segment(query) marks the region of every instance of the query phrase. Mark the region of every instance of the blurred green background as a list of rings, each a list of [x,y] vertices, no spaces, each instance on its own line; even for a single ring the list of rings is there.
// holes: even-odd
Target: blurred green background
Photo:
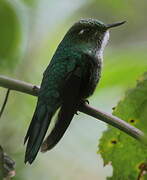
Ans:
[[[57,46],[66,32],[73,23],[81,18],[96,18],[106,23],[112,23],[118,21],[127,20],[126,24],[110,32],[110,40],[104,54],[104,63],[101,81],[95,93],[90,99],[90,104],[104,111],[112,113],[112,109],[123,96],[126,89],[134,86],[137,78],[145,72],[147,68],[147,55],[146,51],[147,41],[147,27],[146,14],[147,0],[140,1],[136,0],[109,0],[105,1],[101,0],[76,0],[72,1],[66,0],[59,1],[55,0],[0,0],[0,74],[8,76],[36,84],[40,84],[43,72],[48,64]],[[49,152],[44,154],[40,153],[32,166],[23,164],[25,148],[23,145],[23,139],[31,119],[35,106],[36,98],[28,95],[15,92],[11,92],[7,107],[0,121],[0,144],[4,147],[5,151],[11,155],[16,161],[16,176],[14,180],[69,180],[90,180],[98,180],[96,179],[105,180],[107,176],[111,176],[113,169],[110,165],[103,167],[103,161],[100,156],[96,153],[97,149],[98,141],[107,125],[81,113],[75,117],[66,133],[64,137],[56,147]],[[0,87],[0,104],[2,104],[6,90]]]

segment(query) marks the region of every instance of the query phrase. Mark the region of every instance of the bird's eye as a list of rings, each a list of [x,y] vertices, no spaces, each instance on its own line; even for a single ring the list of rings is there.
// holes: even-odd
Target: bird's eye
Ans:
[[[81,29],[78,34],[81,35],[87,33],[89,33],[91,30],[87,28],[85,29]]]
[[[78,34],[81,35],[83,34],[85,30],[83,29],[81,30],[80,30]]]

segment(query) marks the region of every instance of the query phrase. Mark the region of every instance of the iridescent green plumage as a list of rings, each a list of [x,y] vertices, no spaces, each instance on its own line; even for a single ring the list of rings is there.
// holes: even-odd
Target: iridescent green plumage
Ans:
[[[45,71],[43,77],[39,94],[36,108],[30,125],[27,134],[25,138],[25,142],[28,140],[25,158],[25,162],[32,163],[36,156],[38,152],[41,145],[42,147],[42,151],[46,151],[52,149],[58,142],[62,138],[72,119],[77,110],[78,105],[91,95],[92,95],[100,78],[101,71],[102,57],[104,48],[109,38],[109,34],[108,30],[109,28],[123,24],[123,22],[109,25],[106,25],[99,21],[94,19],[83,19],[74,24],[69,30],[59,45],[49,65]],[[54,115],[58,108],[60,108],[57,121],[52,131],[51,132],[42,145],[42,142],[44,138],[49,125],[53,115]]]

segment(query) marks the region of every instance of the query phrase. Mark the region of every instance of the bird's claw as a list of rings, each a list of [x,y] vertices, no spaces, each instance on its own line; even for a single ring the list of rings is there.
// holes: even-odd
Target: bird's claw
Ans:
[[[89,104],[89,101],[86,99],[81,99],[78,105],[78,107],[79,107],[85,104]],[[79,115],[78,110],[74,113],[77,115]]]
[[[80,100],[80,101],[78,105],[78,107],[82,106],[86,104],[89,104],[89,101],[87,99],[84,99]]]
[[[87,99],[83,99],[80,101],[80,105],[87,104],[89,104],[89,101]]]

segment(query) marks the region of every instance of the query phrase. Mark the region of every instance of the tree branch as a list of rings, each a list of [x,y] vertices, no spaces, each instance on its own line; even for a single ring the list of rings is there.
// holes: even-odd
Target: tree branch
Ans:
[[[80,111],[97,119],[105,122],[119,129],[136,139],[146,144],[147,144],[147,139],[143,132],[133,126],[132,126],[126,122],[114,116],[101,111],[93,108],[86,104],[83,105],[79,107],[79,111]],[[10,78],[0,75],[0,86],[8,89],[17,91],[29,94],[35,96],[37,96],[39,91],[39,86],[32,85],[32,84]]]

